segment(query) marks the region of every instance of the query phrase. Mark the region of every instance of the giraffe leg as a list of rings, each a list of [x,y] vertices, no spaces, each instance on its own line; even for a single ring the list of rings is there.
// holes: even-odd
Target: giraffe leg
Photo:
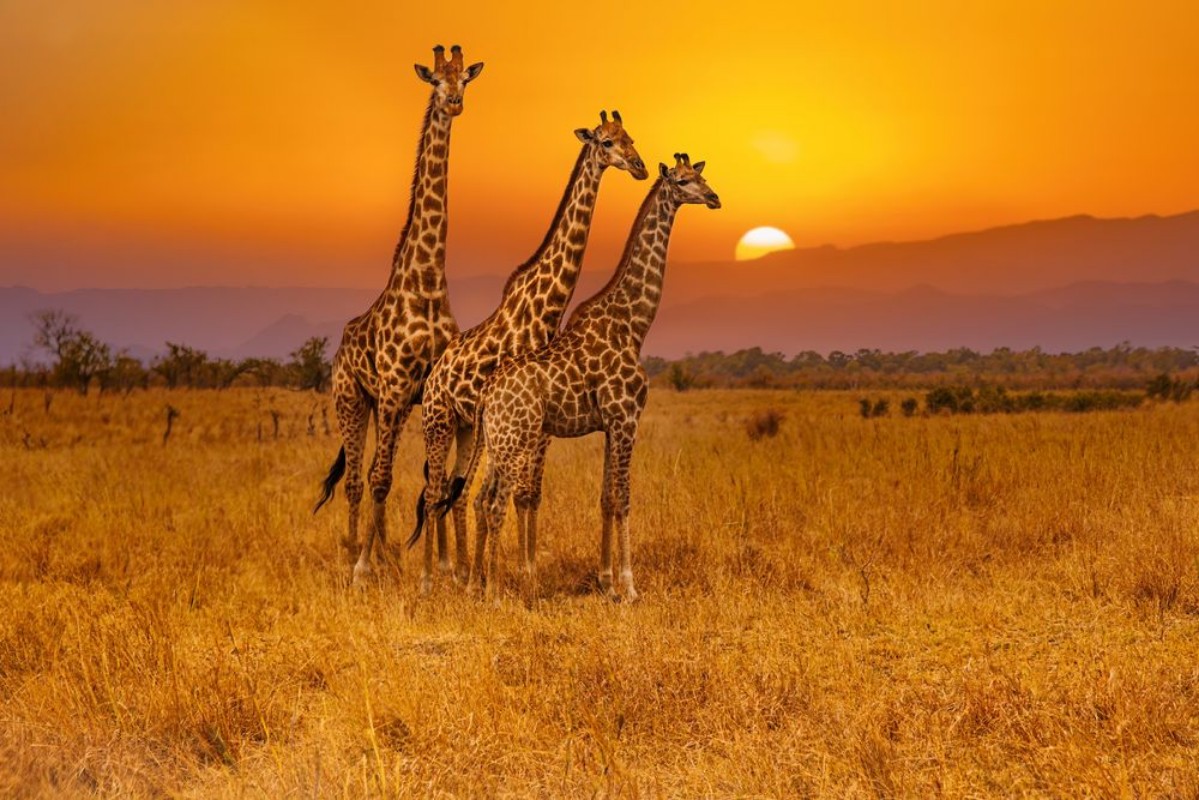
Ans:
[[[470,487],[466,485],[453,506],[452,510],[455,539],[456,562],[455,567],[455,579],[462,583],[467,581],[469,572],[467,538],[468,534],[467,515],[468,494]],[[467,480],[472,476],[464,476],[469,458],[474,446],[474,432],[472,427],[458,427],[456,434],[456,454],[453,474]]]
[[[358,537],[359,511],[363,493],[362,465],[371,409],[369,400],[351,379],[339,383],[335,393],[335,412],[346,453],[345,491],[348,505],[348,534],[340,541],[351,563],[357,557],[359,548]]]
[[[453,566],[450,559],[446,518],[439,513],[436,518],[436,529],[438,560],[438,571],[442,573],[449,573],[453,571]]]
[[[515,498],[518,515],[518,523],[521,527],[522,548],[520,554],[524,570],[530,577],[535,577],[537,540],[537,521],[542,492],[546,453],[551,440],[549,436],[544,435],[539,438],[526,466],[526,472]]]
[[[486,512],[488,520],[488,529],[490,536],[488,547],[489,573],[491,577],[491,584],[493,588],[498,576],[498,541],[512,490],[511,483],[504,471],[498,471],[488,500]]]
[[[636,431],[636,422],[609,432],[607,441],[606,476],[605,482],[608,486],[613,523],[618,535],[620,558],[620,580],[625,602],[635,602],[639,597],[634,585],[631,558],[631,544],[628,517],[630,505],[629,474]]]
[[[400,432],[412,408],[409,402],[383,404],[381,400],[377,418],[378,442],[369,477],[373,503],[373,525],[354,569],[355,579],[371,572],[370,558],[375,538],[379,539],[382,552],[386,549],[386,502],[391,486],[395,446]]]
[[[599,584],[602,592],[609,597],[613,596],[612,540],[612,527],[613,513],[611,483],[612,462],[610,440],[605,441],[603,475],[600,501],[602,522],[600,552]]]
[[[485,562],[489,537],[493,540],[497,531],[490,529],[493,517],[491,509],[495,497],[498,480],[495,463],[491,463],[474,502],[476,522],[476,533],[474,573],[479,590],[486,593],[488,584],[488,574]],[[502,525],[503,510],[501,506],[499,517]]]
[[[517,530],[517,565],[521,575],[528,576],[529,568],[527,558],[527,515],[528,507],[522,491],[518,489],[515,493],[514,501]]]
[[[444,520],[436,506],[440,503],[446,493],[445,466],[453,430],[452,426],[444,414],[437,417],[429,416],[424,425],[425,442],[428,474],[424,498],[426,526],[421,579],[421,594],[428,594],[432,587],[433,559],[433,537],[429,528],[436,527],[443,557],[445,561],[444,533],[445,529]]]

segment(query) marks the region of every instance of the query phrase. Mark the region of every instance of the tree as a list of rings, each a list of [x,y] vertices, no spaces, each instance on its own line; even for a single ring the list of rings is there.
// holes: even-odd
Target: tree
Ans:
[[[52,381],[57,386],[74,388],[81,394],[86,395],[92,379],[112,368],[113,360],[109,346],[99,341],[92,333],[79,329],[77,317],[60,310],[44,310],[33,314],[32,321],[35,328],[34,345],[45,351],[55,359],[52,369]]]
[[[294,372],[300,389],[312,389],[322,393],[328,386],[331,376],[332,364],[325,355],[329,337],[311,337],[300,348],[290,354],[291,360],[287,366]]]
[[[677,391],[682,392],[691,389],[695,382],[694,374],[689,369],[679,362],[675,362],[670,365],[667,377],[669,384]]]
[[[101,393],[108,391],[118,391],[128,395],[135,388],[140,387],[145,388],[147,384],[149,375],[140,361],[126,353],[118,353],[112,364],[99,375]]]
[[[206,386],[222,390],[230,388],[238,378],[249,370],[252,364],[247,360],[237,362],[227,359],[216,359],[208,362],[206,366],[204,382]]]
[[[260,387],[276,386],[285,385],[288,381],[291,370],[280,364],[278,360],[269,358],[251,358],[241,362],[245,374],[252,376]]]
[[[162,376],[168,388],[173,389],[181,385],[195,387],[208,360],[207,353],[181,344],[166,342],[168,350],[167,354],[156,359],[151,369]]]

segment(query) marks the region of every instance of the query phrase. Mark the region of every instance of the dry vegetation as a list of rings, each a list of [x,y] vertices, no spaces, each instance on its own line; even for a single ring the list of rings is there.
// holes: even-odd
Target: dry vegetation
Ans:
[[[325,398],[281,391],[152,392],[123,397],[58,395],[45,413],[42,392],[19,392],[0,429],[0,796],[365,796],[722,797],[863,796],[1196,796],[1199,788],[1199,404],[1151,404],[1135,410],[1084,414],[860,419],[854,393],[655,392],[645,418],[634,470],[635,565],[642,603],[611,605],[594,592],[598,526],[599,440],[555,443],[545,490],[540,596],[528,603],[512,575],[514,530],[505,530],[507,581],[496,604],[480,603],[443,579],[428,600],[416,596],[416,557],[363,591],[351,590],[336,541],[344,526],[343,500],[314,518],[308,512],[337,444],[320,423]],[[410,421],[397,467],[393,530],[407,532],[421,457]],[[750,440],[746,422],[771,409],[782,413],[777,435]],[[180,412],[163,446],[168,403]]]

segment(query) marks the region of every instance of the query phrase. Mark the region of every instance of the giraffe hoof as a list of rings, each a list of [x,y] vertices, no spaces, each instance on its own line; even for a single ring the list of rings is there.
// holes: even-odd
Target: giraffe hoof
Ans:
[[[367,563],[359,561],[355,565],[353,570],[352,585],[359,587],[363,586],[373,575],[373,568]]]
[[[633,603],[637,601],[640,596],[634,586],[633,577],[631,571],[623,571],[621,574],[621,581],[622,585],[624,602],[629,603]]]

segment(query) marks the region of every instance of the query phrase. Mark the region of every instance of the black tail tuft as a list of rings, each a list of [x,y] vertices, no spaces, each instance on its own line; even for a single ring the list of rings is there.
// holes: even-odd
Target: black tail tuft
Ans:
[[[410,550],[419,540],[422,532],[425,519],[425,501],[429,476],[429,464],[426,458],[423,467],[423,474],[426,486],[421,492],[417,500],[416,507],[416,525],[413,532],[407,540],[407,546]]]
[[[323,483],[323,492],[312,510],[314,515],[322,506],[333,497],[335,488],[345,474],[346,466],[346,455],[344,445],[339,451],[339,453]]]
[[[413,532],[407,540],[407,548],[412,548],[420,539],[424,525],[426,516],[425,509],[426,489],[422,489],[416,504],[416,524]],[[426,477],[427,475],[427,462],[426,464]]]
[[[448,494],[444,499],[436,504],[435,507],[438,511],[440,516],[443,517],[448,513],[462,494],[467,480],[461,476],[455,476],[451,482]]]

